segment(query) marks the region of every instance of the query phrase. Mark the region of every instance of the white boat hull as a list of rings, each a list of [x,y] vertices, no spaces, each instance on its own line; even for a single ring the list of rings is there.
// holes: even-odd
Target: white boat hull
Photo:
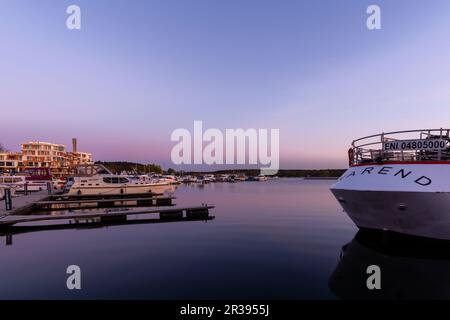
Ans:
[[[72,186],[67,194],[71,195],[86,195],[119,194],[145,194],[147,193],[160,194],[173,191],[174,187],[166,184],[160,185],[126,185],[110,187],[110,186],[101,187],[90,186],[82,187]]]
[[[360,228],[387,230],[412,235],[440,239],[450,240],[450,164],[386,164],[384,165],[369,165],[350,168],[330,189],[352,221]]]

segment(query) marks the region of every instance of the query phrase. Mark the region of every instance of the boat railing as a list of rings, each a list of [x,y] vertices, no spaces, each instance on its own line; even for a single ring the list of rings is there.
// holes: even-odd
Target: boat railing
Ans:
[[[370,163],[380,163],[392,161],[410,162],[435,161],[450,161],[450,129],[444,129],[432,129],[410,130],[384,133],[372,135],[357,139],[352,142],[352,147],[349,151],[349,165],[355,165]]]

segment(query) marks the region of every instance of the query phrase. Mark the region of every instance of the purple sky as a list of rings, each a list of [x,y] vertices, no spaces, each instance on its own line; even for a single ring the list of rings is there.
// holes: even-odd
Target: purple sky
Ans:
[[[280,128],[281,168],[346,167],[346,151],[352,139],[379,132],[428,127],[450,127],[445,120],[450,118],[450,41],[450,1],[366,1],[362,0],[326,1],[189,0],[131,1],[33,1],[3,0],[0,22],[1,54],[0,65],[0,142],[12,150],[18,150],[21,142],[34,139],[70,145],[72,136],[78,138],[79,149],[93,152],[95,160],[122,160],[160,163],[170,168],[171,132],[178,128],[193,129],[193,120],[203,120],[205,128]],[[70,31],[65,27],[66,7],[75,2],[82,9],[82,31]],[[381,6],[383,30],[369,31],[366,27],[366,7],[374,2]]]

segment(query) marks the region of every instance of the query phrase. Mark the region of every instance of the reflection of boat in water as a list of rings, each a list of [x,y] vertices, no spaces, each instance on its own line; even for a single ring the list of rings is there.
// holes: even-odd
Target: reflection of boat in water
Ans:
[[[436,130],[418,130],[387,133],[366,137],[353,141],[352,146],[349,150],[349,161],[350,167],[330,189],[348,215],[358,227],[393,231],[406,234],[433,238],[450,240],[450,129],[438,129]]]
[[[450,299],[450,243],[446,241],[441,241],[394,234],[386,234],[388,239],[382,237],[378,231],[359,231],[353,240],[342,248],[340,260],[329,281],[329,287],[336,296],[343,299]],[[376,265],[380,267],[381,275],[381,290],[369,290],[365,284],[370,274],[365,273],[369,265]]]

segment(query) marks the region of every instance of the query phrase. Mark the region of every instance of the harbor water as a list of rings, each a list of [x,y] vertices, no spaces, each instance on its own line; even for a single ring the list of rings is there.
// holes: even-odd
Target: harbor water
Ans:
[[[215,205],[209,214],[216,218],[208,221],[189,221],[105,226],[97,228],[86,228],[24,232],[11,235],[7,246],[8,234],[0,234],[0,299],[60,298],[65,299],[123,298],[128,299],[329,299],[353,297],[364,287],[367,276],[364,266],[377,262],[383,264],[397,276],[402,271],[395,269],[409,266],[410,273],[415,270],[409,260],[385,255],[359,242],[355,237],[358,231],[328,190],[333,181],[323,181],[292,179],[276,179],[263,182],[213,183],[205,185],[180,185],[175,192],[175,203],[180,206]],[[68,265],[78,265],[81,269],[81,290],[68,290],[66,286]],[[435,267],[434,260],[428,260],[429,271]],[[347,258],[343,251],[355,255]],[[445,259],[442,268],[449,264]]]

